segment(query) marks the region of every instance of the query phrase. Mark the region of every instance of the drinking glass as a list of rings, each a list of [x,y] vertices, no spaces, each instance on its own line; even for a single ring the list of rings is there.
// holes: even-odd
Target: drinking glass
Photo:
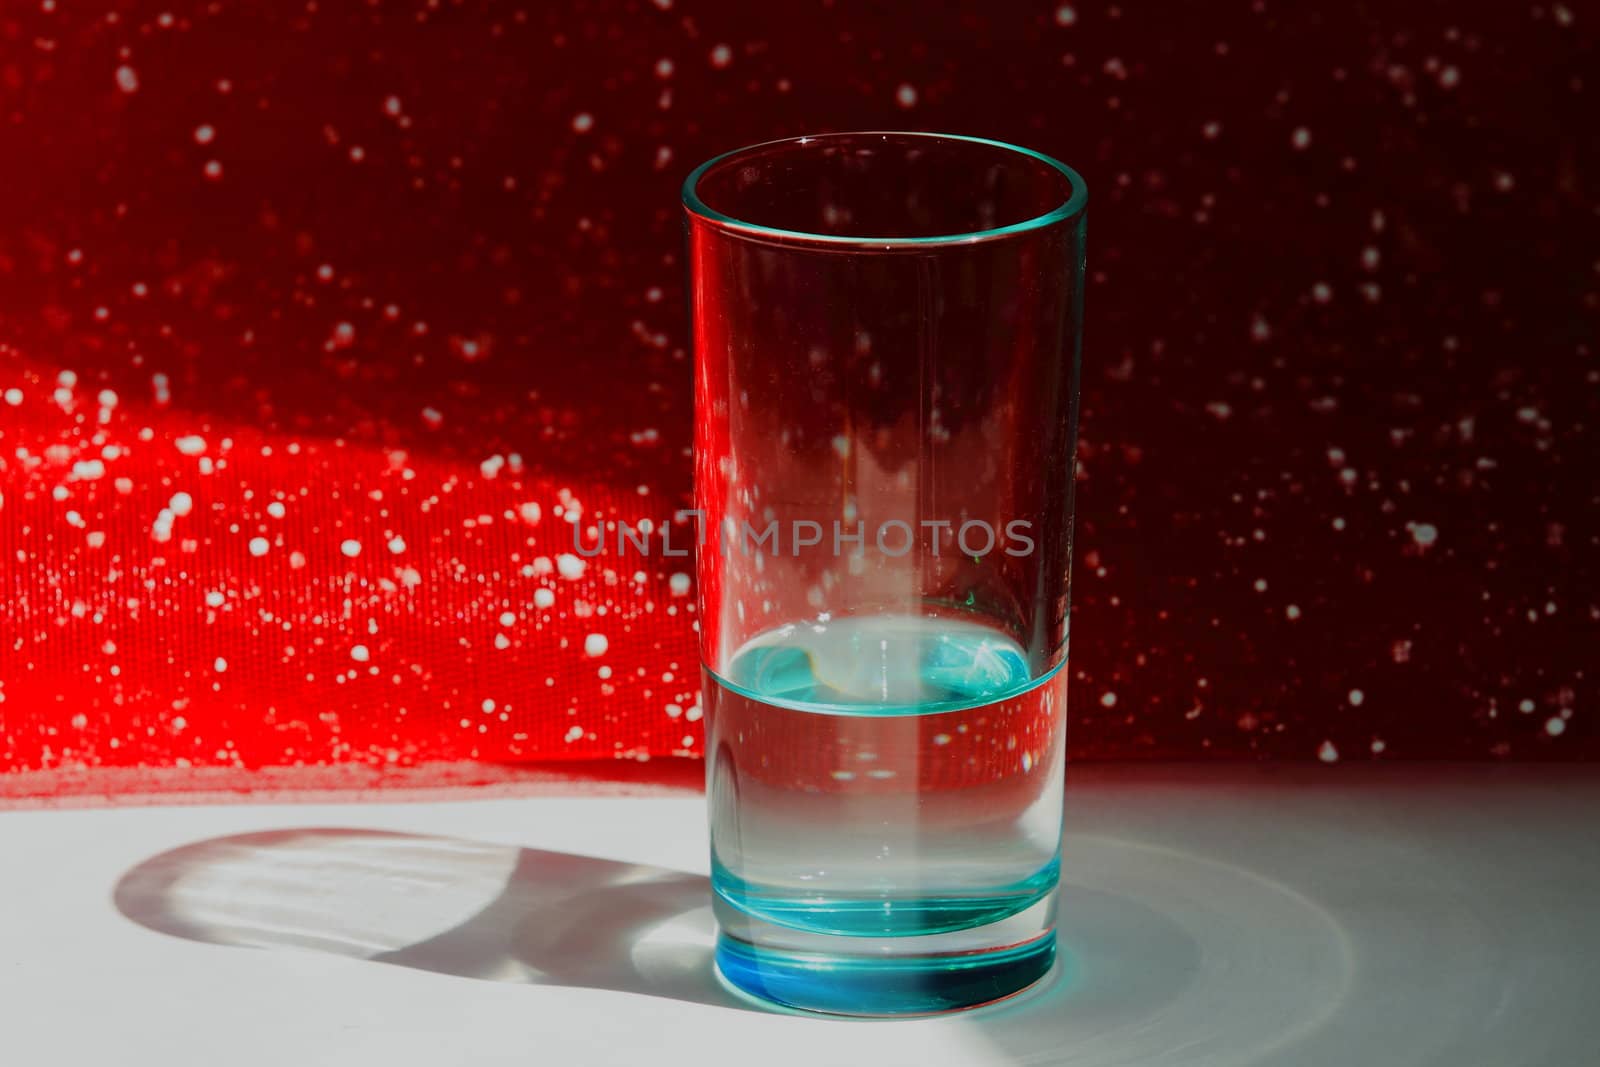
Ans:
[[[740,149],[704,163],[685,182],[695,365],[695,500],[712,876],[719,970],[727,982],[764,1000],[815,1011],[864,1015],[925,1014],[968,1007],[1015,994],[1051,969],[1062,820],[1069,593],[1086,189],[1076,172],[1036,151],[974,137],[867,131],[795,138]]]

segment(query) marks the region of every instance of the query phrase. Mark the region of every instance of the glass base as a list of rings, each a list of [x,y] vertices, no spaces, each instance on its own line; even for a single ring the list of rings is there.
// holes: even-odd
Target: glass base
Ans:
[[[989,950],[897,956],[876,956],[796,951],[756,945],[720,931],[715,954],[717,970],[732,987],[765,1001],[807,1011],[856,1016],[899,1016],[938,1014],[976,1007],[1015,995],[1048,974],[1056,957],[1056,938],[1053,928],[1024,943]]]

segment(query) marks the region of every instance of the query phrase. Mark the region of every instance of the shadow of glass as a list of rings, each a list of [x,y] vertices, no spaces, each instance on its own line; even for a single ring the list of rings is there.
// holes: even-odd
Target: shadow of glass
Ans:
[[[755,1012],[766,1010],[724,989],[713,972],[714,925],[707,878],[667,869],[516,846],[367,830],[314,828],[244,834],[203,841],[152,857],[121,877],[113,898],[123,916],[161,933],[214,944],[316,951],[485,981],[589,987]],[[1062,885],[1059,965],[1042,983],[1009,1001],[937,1021],[980,1033],[999,1059],[1013,1062],[1247,1064],[1283,1051],[1316,1029],[1343,1000],[1350,974],[1349,950],[1336,923],[1293,891],[1229,865],[1112,838],[1068,835],[1065,850],[1078,877]]]
[[[702,876],[566,853],[400,833],[318,828],[251,833],[203,841],[155,856],[126,873],[115,888],[114,905],[128,918],[153,930],[192,940],[243,947],[300,949],[371,960],[467,978],[502,982],[583,986],[751,1010],[717,983],[712,966],[714,935],[708,880]]]

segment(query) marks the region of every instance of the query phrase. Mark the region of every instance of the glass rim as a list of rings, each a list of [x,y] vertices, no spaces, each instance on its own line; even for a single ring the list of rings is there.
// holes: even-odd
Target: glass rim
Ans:
[[[833,132],[776,139],[736,148],[708,159],[688,174],[681,188],[682,205],[690,215],[744,237],[838,249],[868,249],[919,248],[972,244],[995,240],[1049,227],[1081,215],[1088,201],[1087,184],[1075,170],[1056,159],[1036,150],[995,139],[925,131],[866,130]],[[1071,193],[1064,202],[1047,212],[1003,226],[951,234],[914,237],[892,237],[837,235],[772,227],[729,216],[707,205],[697,194],[698,183],[713,167],[744,155],[779,146],[805,146],[811,142],[844,137],[921,138],[979,145],[1026,157],[1055,170],[1067,180]]]

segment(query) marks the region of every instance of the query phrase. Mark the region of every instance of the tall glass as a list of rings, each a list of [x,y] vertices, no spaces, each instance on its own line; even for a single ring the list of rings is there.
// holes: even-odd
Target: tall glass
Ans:
[[[872,132],[803,137],[741,149],[702,164],[686,181],[696,379],[695,495],[700,528],[698,568],[717,962],[724,979],[754,995],[794,1007],[865,1016],[941,1012],[1008,997],[1050,970],[1062,819],[1069,589],[1086,188],[1070,168],[1028,149],[964,136]]]

